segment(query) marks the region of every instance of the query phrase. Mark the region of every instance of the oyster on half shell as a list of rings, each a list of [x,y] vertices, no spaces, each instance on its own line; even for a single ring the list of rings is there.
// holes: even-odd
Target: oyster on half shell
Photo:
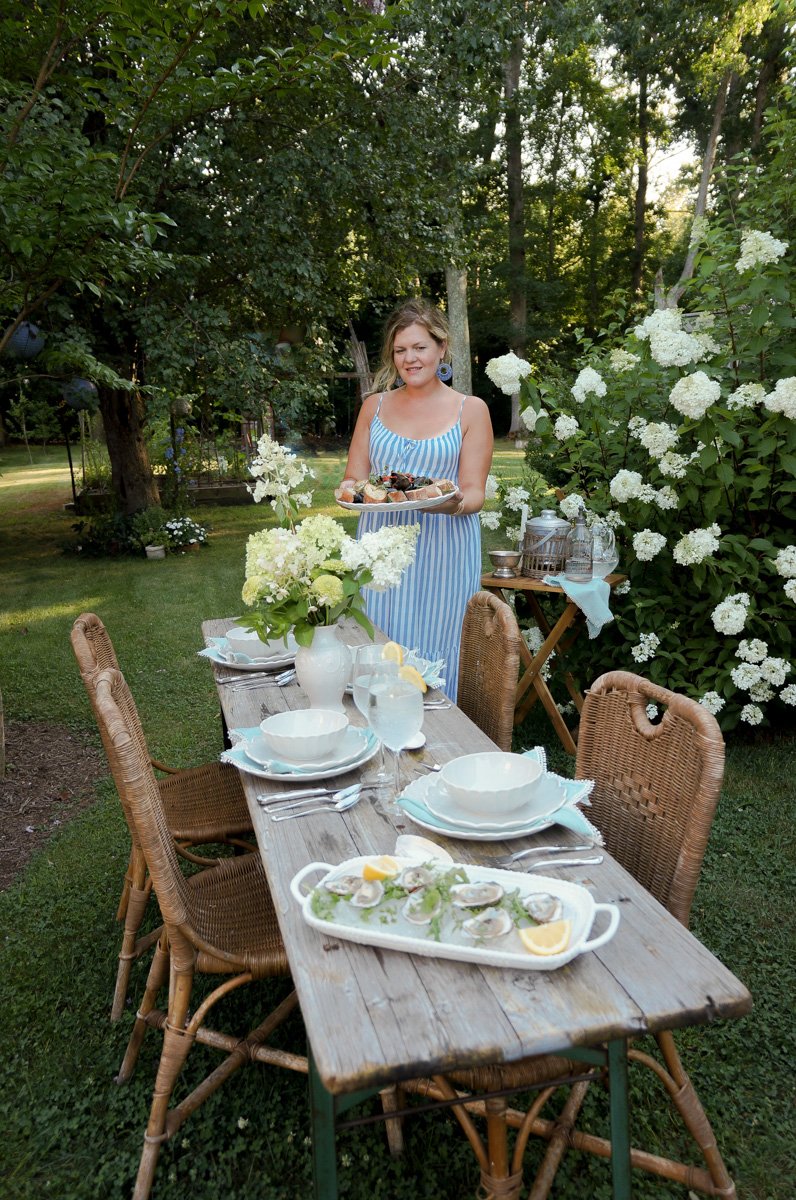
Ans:
[[[563,916],[563,904],[559,898],[548,893],[537,892],[526,895],[522,901],[522,906],[532,919],[539,923],[545,924],[558,920]]]
[[[403,916],[412,924],[421,925],[429,924],[441,912],[442,904],[441,898],[438,893],[432,897],[428,895],[425,889],[421,888],[410,893],[402,909]]]
[[[486,881],[485,882],[467,883],[454,885],[450,889],[450,895],[454,905],[461,908],[469,908],[484,907],[498,903],[505,894],[504,888],[498,883]]]
[[[358,888],[350,898],[350,903],[354,906],[360,908],[368,908],[375,907],[382,899],[384,895],[384,884],[379,880],[360,880]]]
[[[513,927],[511,916],[504,910],[490,907],[463,922],[462,927],[463,931],[473,938],[487,940],[499,938],[510,932]]]

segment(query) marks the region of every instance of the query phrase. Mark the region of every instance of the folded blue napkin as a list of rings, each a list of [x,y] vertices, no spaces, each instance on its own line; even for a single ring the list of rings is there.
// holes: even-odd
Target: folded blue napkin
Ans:
[[[590,639],[595,638],[600,632],[604,624],[608,623],[614,619],[609,607],[610,586],[603,578],[595,577],[586,582],[576,582],[568,579],[563,574],[545,576],[543,582],[548,585],[560,587],[585,615]]]

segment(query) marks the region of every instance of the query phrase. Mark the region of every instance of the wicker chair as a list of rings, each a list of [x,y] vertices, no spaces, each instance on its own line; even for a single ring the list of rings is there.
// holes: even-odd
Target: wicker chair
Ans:
[[[158,784],[145,750],[135,705],[122,674],[110,668],[96,675],[94,704],[103,739],[135,838],[143,853],[165,923],[117,1082],[130,1079],[148,1026],[163,1030],[163,1044],[133,1200],[148,1200],[161,1144],[177,1132],[188,1116],[239,1068],[252,1060],[307,1073],[306,1058],[265,1045],[266,1040],[296,1007],[297,997],[293,991],[256,1029],[241,1038],[206,1026],[207,1015],[218,1000],[244,984],[268,977],[289,975],[288,963],[260,857],[254,853],[222,860],[216,866],[187,878],[181,871]],[[177,1077],[195,1040],[227,1053],[223,1062],[174,1107],[168,1108]],[[191,1016],[189,1008],[195,972],[229,976],[206,997]],[[156,1009],[158,993],[168,984],[168,1011]]]
[[[253,844],[244,838],[252,832],[250,818],[238,772],[217,762],[177,771],[151,758],[151,766],[168,774],[158,784],[167,822],[179,854],[203,868],[215,866],[219,859],[195,855],[187,848],[192,845],[225,844],[251,850]],[[151,890],[144,859],[125,808],[125,814],[131,833],[131,848],[116,917],[125,924],[110,1019],[117,1022],[123,1012],[132,964],[158,940],[159,930],[138,937]],[[102,621],[93,613],[84,613],[73,623],[71,641],[84,684],[95,712],[95,681],[98,671],[104,668],[119,669],[112,642]],[[136,734],[140,739],[142,752],[149,758],[141,725],[136,721]]]
[[[596,780],[590,817],[604,835],[608,850],[675,916],[686,925],[723,777],[724,744],[716,719],[697,703],[632,674],[618,671],[601,676],[587,692],[581,719],[575,775]],[[544,1082],[583,1072],[580,1065],[567,1059],[547,1057],[413,1081],[400,1087],[439,1101],[470,1093],[474,1100],[453,1110],[480,1161],[483,1192],[503,1200],[515,1200],[520,1195],[524,1151],[531,1133],[549,1142],[527,1200],[541,1200],[548,1195],[563,1154],[569,1146],[610,1158],[611,1141],[575,1129],[575,1122],[590,1084],[582,1079],[572,1085],[561,1113],[552,1120],[539,1115],[556,1089]],[[702,1154],[707,1170],[633,1149],[632,1165],[714,1196],[735,1198],[736,1190],[720,1156],[711,1127],[678,1056],[671,1031],[655,1034],[663,1062],[631,1046],[629,1060],[649,1067],[660,1080]],[[526,1114],[509,1108],[504,1097],[478,1098],[475,1094],[524,1087],[541,1088]],[[388,1134],[394,1151],[402,1143],[397,1119],[388,1120]],[[484,1145],[470,1114],[487,1117],[487,1141]],[[645,710],[651,702],[664,709],[660,722],[652,725]],[[510,1156],[507,1125],[520,1129]],[[385,1109],[400,1105],[399,1093],[385,1096]]]
[[[519,671],[521,636],[514,614],[509,606],[492,593],[479,590],[468,602],[463,620],[458,681],[457,705],[505,752],[511,749],[516,688]]]

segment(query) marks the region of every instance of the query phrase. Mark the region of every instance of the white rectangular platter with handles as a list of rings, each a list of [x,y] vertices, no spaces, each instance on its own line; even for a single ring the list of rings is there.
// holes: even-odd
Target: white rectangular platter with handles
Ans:
[[[309,863],[292,878],[291,890],[307,924],[329,936],[420,955],[526,970],[552,970],[608,942],[616,933],[620,913],[616,905],[596,903],[587,889],[575,883],[541,875],[523,874],[470,864],[430,862],[420,864],[418,859],[395,857],[399,874],[384,881],[385,896],[370,908],[356,907],[347,894],[330,891],[327,885],[353,889],[366,864],[375,862],[374,856],[360,856],[335,866],[321,862]],[[527,951],[517,931],[518,924],[535,923],[523,916],[523,901],[538,892],[561,902],[561,918],[572,922],[567,946],[555,955],[540,955]],[[421,866],[433,876],[425,891],[435,888],[440,896],[439,912],[425,925],[414,924],[403,915],[412,892],[402,888],[402,875]],[[450,888],[462,883],[496,885],[504,894],[494,903],[462,909],[452,901]],[[498,936],[479,936],[478,931],[468,932],[464,923],[488,908],[511,916],[511,929]],[[607,926],[594,937],[590,936],[596,917],[607,916]],[[303,886],[310,876],[320,872],[323,876],[307,892]]]

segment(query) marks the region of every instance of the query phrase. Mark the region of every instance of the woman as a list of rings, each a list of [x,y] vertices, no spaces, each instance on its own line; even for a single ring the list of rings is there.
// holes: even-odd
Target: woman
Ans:
[[[363,512],[359,519],[358,536],[385,523],[420,523],[416,560],[405,573],[399,586],[383,592],[366,591],[368,615],[390,638],[432,660],[444,658],[447,695],[456,700],[461,628],[467,601],[479,588],[481,570],[480,511],[484,502],[486,481],[492,460],[493,436],[489,411],[481,399],[456,392],[444,384],[440,376],[450,378],[447,319],[425,300],[408,300],[391,315],[385,329],[380,368],[375,377],[376,390],[365,399],[354,430],[345,475],[355,480],[396,471],[454,481],[456,489],[444,503],[430,511]]]

